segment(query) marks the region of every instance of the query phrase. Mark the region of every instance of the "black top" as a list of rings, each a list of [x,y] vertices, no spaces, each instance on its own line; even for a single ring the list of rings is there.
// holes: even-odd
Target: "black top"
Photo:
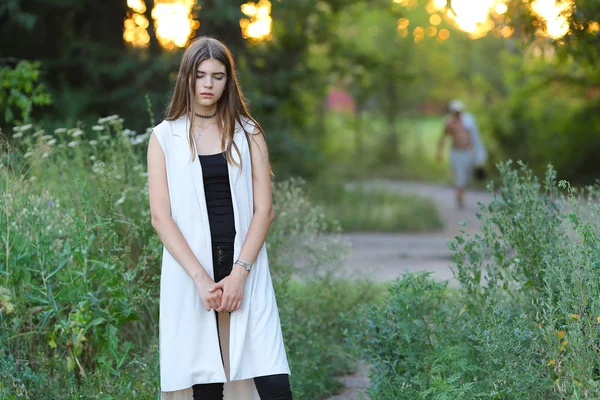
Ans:
[[[199,155],[202,168],[204,184],[205,195],[212,241],[213,245],[220,244],[233,244],[235,235],[235,230],[233,206],[229,181],[227,161],[224,152],[210,155]]]

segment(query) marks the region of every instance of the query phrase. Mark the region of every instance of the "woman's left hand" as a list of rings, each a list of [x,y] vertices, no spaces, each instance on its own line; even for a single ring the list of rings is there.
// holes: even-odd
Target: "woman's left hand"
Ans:
[[[230,275],[226,277],[212,287],[209,291],[212,292],[221,288],[223,292],[221,300],[220,307],[215,310],[218,312],[233,312],[240,308],[243,298],[245,281],[248,273],[242,266],[235,264]]]

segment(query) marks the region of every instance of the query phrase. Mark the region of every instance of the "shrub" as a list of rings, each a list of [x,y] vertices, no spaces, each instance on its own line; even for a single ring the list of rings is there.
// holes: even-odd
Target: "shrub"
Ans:
[[[489,185],[495,196],[490,204],[481,206],[482,232],[472,235],[462,232],[451,244],[460,289],[450,297],[445,290],[445,284],[433,282],[424,275],[408,275],[396,282],[382,306],[363,309],[359,315],[361,322],[356,329],[349,331],[348,338],[355,346],[362,347],[362,354],[373,366],[371,372],[373,384],[368,392],[373,399],[444,399],[448,398],[523,399],[565,399],[598,398],[600,377],[600,283],[598,279],[599,239],[598,208],[594,191],[588,198],[594,203],[589,203],[564,182],[557,184],[555,170],[548,168],[544,181],[540,182],[522,163],[517,171],[508,163],[499,165],[501,184],[497,189]],[[559,192],[559,186],[566,191],[566,197]]]
[[[4,110],[3,115],[0,116],[0,120],[7,124],[18,122],[29,121],[33,106],[39,106],[48,105],[52,102],[51,97],[44,84],[38,82],[40,77],[40,66],[39,62],[20,61],[15,68],[4,67],[0,68],[0,108]]]

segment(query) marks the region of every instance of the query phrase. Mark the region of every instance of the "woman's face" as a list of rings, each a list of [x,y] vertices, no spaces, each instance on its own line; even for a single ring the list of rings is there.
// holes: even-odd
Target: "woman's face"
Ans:
[[[217,104],[218,101],[221,97],[225,88],[227,80],[226,69],[225,65],[219,61],[214,59],[206,59],[200,63],[196,72],[195,89],[195,104],[204,107],[211,107]]]

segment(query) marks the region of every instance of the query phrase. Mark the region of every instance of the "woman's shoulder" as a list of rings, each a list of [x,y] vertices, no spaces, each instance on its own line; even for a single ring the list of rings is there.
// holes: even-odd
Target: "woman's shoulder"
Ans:
[[[175,119],[171,120],[165,119],[153,128],[154,131],[157,136],[164,136],[173,132],[175,132],[183,126],[185,125],[186,117],[182,117]]]
[[[255,130],[257,123],[251,118],[242,115],[241,117],[240,115],[241,126],[246,133],[249,134],[253,134]]]

